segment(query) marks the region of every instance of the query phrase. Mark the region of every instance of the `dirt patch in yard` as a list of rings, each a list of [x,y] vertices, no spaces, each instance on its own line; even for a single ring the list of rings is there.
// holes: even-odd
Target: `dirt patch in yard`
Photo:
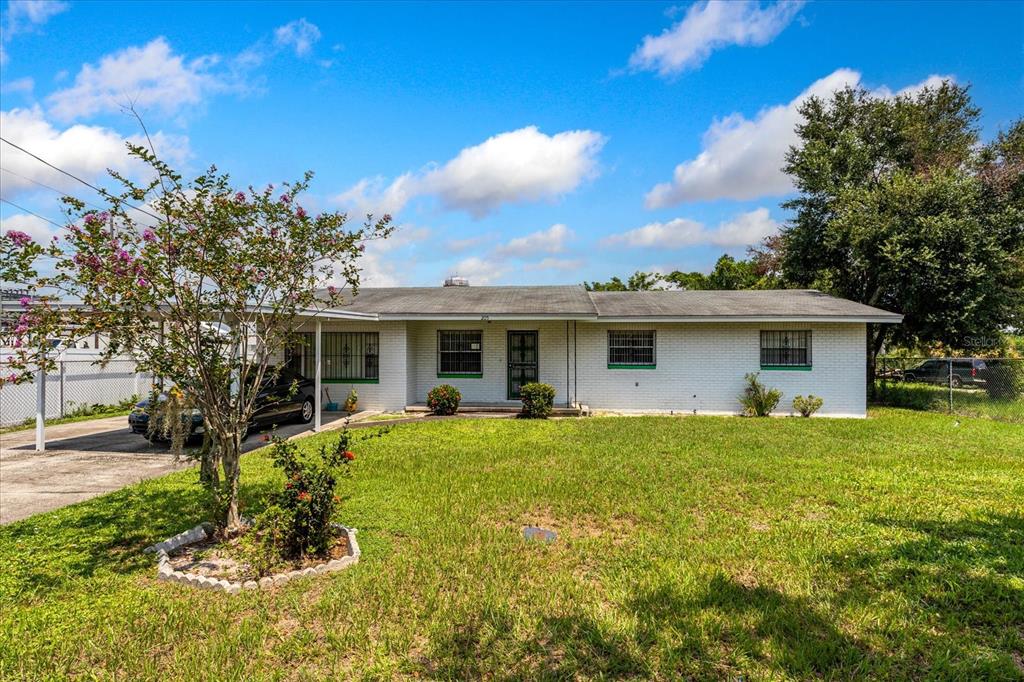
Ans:
[[[583,539],[588,540],[597,539],[604,540],[615,546],[625,543],[636,530],[638,525],[634,518],[624,515],[615,515],[604,518],[589,514],[579,514],[575,515],[557,514],[548,507],[540,507],[517,515],[513,514],[497,523],[499,528],[512,530],[520,534],[525,526],[534,526],[554,531],[558,535],[558,539],[578,540]]]
[[[169,555],[171,566],[174,570],[219,579],[225,579],[233,581],[261,578],[245,563],[242,545],[243,533],[226,539],[213,538],[184,546]],[[348,538],[342,533],[336,539],[326,556],[308,556],[294,560],[282,560],[271,568],[270,575],[313,567],[333,559],[341,559],[349,554]]]

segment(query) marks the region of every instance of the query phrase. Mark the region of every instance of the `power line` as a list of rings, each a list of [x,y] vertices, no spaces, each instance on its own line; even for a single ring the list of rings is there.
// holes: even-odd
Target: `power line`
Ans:
[[[29,177],[18,173],[7,168],[0,167],[0,171],[10,174],[41,187],[52,191],[63,196],[72,196],[72,198],[78,199],[69,193],[58,189]],[[104,208],[96,204],[79,199],[79,200],[86,204],[95,208],[101,209]]]
[[[0,136],[0,140],[34,158],[49,167],[77,181],[99,193],[106,198],[111,196],[108,192],[53,164],[24,148]],[[161,218],[143,209],[123,201],[120,202],[124,205],[151,217],[158,221]]]
[[[54,221],[6,199],[0,198],[0,202],[6,203],[19,210],[34,216],[51,224],[61,229],[66,229],[67,225],[62,225]]]

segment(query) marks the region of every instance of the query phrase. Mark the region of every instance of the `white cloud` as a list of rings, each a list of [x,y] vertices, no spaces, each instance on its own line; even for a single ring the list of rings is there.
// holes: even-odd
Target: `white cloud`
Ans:
[[[7,3],[7,8],[0,23],[0,65],[5,65],[8,60],[8,54],[6,50],[6,45],[16,34],[31,32],[47,22],[51,17],[64,11],[69,7],[68,3],[51,0],[12,0]]]
[[[170,114],[182,108],[200,104],[208,93],[226,90],[230,87],[223,77],[214,74],[212,69],[220,59],[214,55],[201,56],[190,60],[174,52],[165,38],[159,37],[140,47],[129,47],[103,57],[96,65],[84,64],[71,87],[53,93],[48,99],[50,114],[61,120],[70,120],[102,112],[117,111],[127,103],[132,102],[141,109],[151,108]]]
[[[715,50],[733,45],[761,46],[771,42],[792,20],[803,5],[802,0],[785,0],[763,7],[758,0],[712,0],[693,4],[687,11],[683,19],[657,36],[647,35],[630,58],[630,66],[636,70],[654,70],[663,76],[699,67]]]
[[[502,257],[528,258],[542,253],[551,254],[561,253],[564,249],[566,241],[573,237],[573,233],[566,225],[558,223],[545,230],[541,230],[522,237],[515,238],[495,249],[495,255]]]
[[[591,130],[568,131],[549,136],[531,126],[496,135],[476,146],[465,148],[454,158],[439,167],[429,167],[417,173],[405,173],[385,187],[383,178],[364,179],[336,197],[337,202],[364,210],[375,207],[375,212],[397,213],[414,197],[426,195],[437,196],[446,208],[464,210],[477,217],[482,217],[504,204],[554,199],[571,191],[598,172],[597,155],[607,139]]]
[[[472,256],[461,260],[455,265],[450,274],[468,278],[472,285],[486,285],[499,279],[510,271],[510,267],[500,260]]]
[[[130,158],[125,147],[125,138],[116,132],[107,128],[77,124],[61,130],[49,122],[39,107],[0,111],[0,126],[6,138],[55,165],[90,182],[96,182],[106,176],[106,170],[110,168],[136,176],[143,171],[142,164]],[[90,192],[70,178],[48,167],[17,149],[3,145],[3,166],[12,173],[3,173],[3,190],[6,198],[12,198],[22,193],[39,189],[32,181],[39,182],[69,193],[79,194]],[[181,165],[190,155],[188,139],[182,136],[170,135],[158,131],[151,136],[159,156],[173,165]],[[142,142],[136,136],[131,141]]]
[[[357,264],[360,269],[360,286],[384,287],[399,286],[407,283],[414,257],[409,251],[428,239],[432,233],[428,228],[406,225],[399,225],[388,239],[365,241],[365,251],[360,255]],[[343,284],[340,274],[336,272],[335,284]],[[397,251],[404,251],[396,255]]]
[[[6,32],[11,33],[23,32],[36,26],[44,24],[52,17],[68,9],[69,3],[53,0],[10,0],[6,14]]]
[[[321,37],[321,33],[318,27],[304,18],[300,18],[275,29],[274,36],[275,44],[282,47],[292,47],[297,56],[305,56],[309,54],[313,46]]]
[[[25,77],[0,83],[0,93],[4,94],[25,93],[31,93],[34,88],[34,79],[30,77]]]
[[[524,266],[522,270],[529,271],[553,270],[562,271],[572,271],[579,270],[585,262],[581,259],[566,259],[547,257],[535,263],[531,263]]]
[[[644,198],[647,208],[661,208],[686,202],[722,199],[746,200],[789,193],[794,188],[790,179],[782,170],[787,149],[798,142],[795,127],[800,120],[799,107],[804,100],[812,95],[825,98],[845,86],[860,86],[861,73],[848,69],[839,69],[812,84],[789,103],[776,105],[762,110],[751,120],[737,112],[714,122],[705,133],[699,156],[675,166],[672,181],[655,185]],[[932,75],[920,83],[901,89],[897,94],[910,94],[927,85],[935,86],[946,77]],[[894,94],[883,86],[873,91],[877,96],[890,97]]]
[[[605,238],[601,243],[606,246],[617,246],[655,248],[677,248],[700,245],[712,245],[726,247],[746,246],[756,244],[768,236],[777,233],[780,225],[771,218],[767,208],[759,208],[752,211],[740,214],[731,220],[720,224],[715,229],[709,229],[702,223],[681,217],[667,222],[654,222],[639,228]]]
[[[0,220],[0,234],[6,233],[10,231],[18,231],[28,234],[35,242],[45,245],[49,243],[52,238],[57,232],[57,228],[41,218],[28,214],[16,214]]]

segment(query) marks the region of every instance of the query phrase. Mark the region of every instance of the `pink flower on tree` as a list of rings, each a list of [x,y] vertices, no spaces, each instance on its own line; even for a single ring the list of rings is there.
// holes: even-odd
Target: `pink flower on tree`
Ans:
[[[143,240],[147,242],[152,242],[156,240],[156,233],[151,229],[147,228],[143,231],[142,236]]]
[[[32,238],[27,234],[23,232],[15,230],[10,230],[5,233],[18,247],[23,247],[32,242]]]
[[[290,195],[286,194],[282,194],[280,198],[280,202],[284,204],[288,204],[292,201]]]
[[[235,198],[236,202],[241,203],[245,203],[246,201],[246,195],[242,192],[240,191],[235,194]]]
[[[307,214],[304,208],[300,206],[299,206],[296,211],[296,215],[300,218],[305,218]]]
[[[26,308],[32,303],[32,299],[27,296],[22,296],[19,300],[21,307]]]

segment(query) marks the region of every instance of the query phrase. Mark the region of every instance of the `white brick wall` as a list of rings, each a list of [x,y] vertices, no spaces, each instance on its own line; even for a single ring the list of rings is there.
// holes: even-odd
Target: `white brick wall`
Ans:
[[[572,398],[595,409],[623,411],[668,411],[710,414],[737,414],[745,373],[760,371],[760,329],[811,329],[813,366],[811,371],[761,370],[761,381],[784,392],[777,414],[791,413],[793,396],[812,393],[824,399],[821,416],[865,417],[865,329],[863,324],[721,323],[679,324],[617,324],[569,321],[567,349],[565,321],[411,322],[324,322],[323,331],[378,331],[380,335],[380,379],[378,384],[355,384],[362,409],[399,410],[408,404],[425,402],[428,390],[442,382],[457,386],[466,402],[506,403],[508,330],[537,330],[540,347],[539,380],[556,387],[556,404],[563,405]],[[483,378],[438,378],[437,373],[437,331],[441,329],[477,329],[483,332]],[[607,369],[607,329],[654,329],[657,333],[657,368],[652,370]],[[343,402],[352,384],[324,383],[334,401]],[[316,327],[308,323],[302,331],[313,331]],[[577,334],[574,357],[573,328]]]
[[[358,392],[358,408],[378,410],[401,410],[406,404],[406,378],[407,374],[406,323],[401,321],[373,322],[323,321],[322,332],[339,331],[361,332],[379,332],[379,383],[349,383],[324,380],[322,384],[325,391],[322,402],[327,403],[327,392],[333,401],[343,403],[352,387]],[[307,323],[298,331],[315,332],[315,323]]]
[[[623,411],[668,410],[709,414],[736,414],[741,410],[737,398],[743,391],[745,373],[760,371],[760,329],[812,330],[812,371],[774,370],[761,371],[761,381],[784,392],[777,414],[792,413],[792,400],[796,395],[813,393],[825,400],[820,415],[865,417],[866,396],[865,377],[865,328],[864,324],[724,323],[690,324],[613,324],[580,322],[578,326],[578,401],[593,408]],[[654,329],[656,333],[657,368],[653,370],[607,369],[607,329]]]
[[[506,321],[474,322],[408,322],[410,365],[413,370],[412,379],[409,383],[408,404],[425,402],[428,391],[438,384],[447,383],[458,388],[465,402],[507,402],[507,332],[511,330],[522,331],[537,331],[540,350],[538,368],[540,381],[551,385],[556,389],[555,405],[563,405],[567,403],[566,321]],[[454,330],[458,329],[483,331],[483,376],[479,378],[439,378],[437,370],[437,330]],[[569,332],[571,340],[572,326],[570,321]],[[572,369],[570,356],[569,372]]]

